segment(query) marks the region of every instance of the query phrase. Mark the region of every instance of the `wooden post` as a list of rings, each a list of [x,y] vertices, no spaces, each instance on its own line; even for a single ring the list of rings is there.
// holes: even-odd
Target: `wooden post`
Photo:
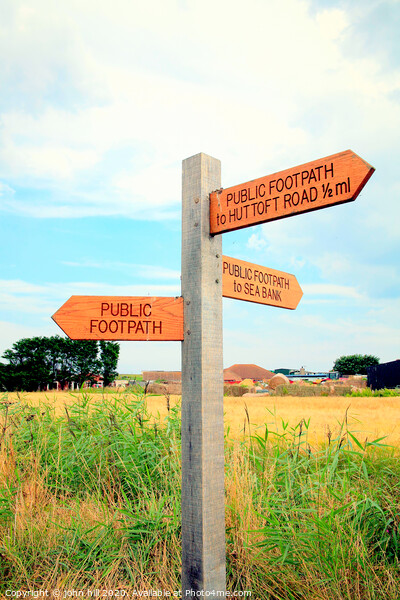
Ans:
[[[221,187],[220,161],[201,153],[183,161],[182,252],[182,293],[184,300],[184,340],[182,344],[182,598],[189,598],[197,591],[221,592],[225,596],[226,584],[224,462],[222,329],[222,236],[210,237],[209,202],[209,193]]]

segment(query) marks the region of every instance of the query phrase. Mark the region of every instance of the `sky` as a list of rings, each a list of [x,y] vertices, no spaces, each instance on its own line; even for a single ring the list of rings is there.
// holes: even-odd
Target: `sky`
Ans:
[[[139,0],[68,0],[1,0],[0,15],[0,355],[21,337],[63,334],[50,317],[72,294],[180,296],[181,246],[181,165],[183,159],[202,151],[222,161],[222,186],[226,188],[351,148],[377,170],[354,202],[223,234],[223,254],[296,275],[305,295],[294,311],[224,298],[224,367],[237,363],[254,363],[268,369],[304,367],[312,371],[330,370],[338,356],[357,353],[378,355],[382,363],[400,358],[400,284],[399,265],[400,169],[400,0]],[[119,373],[136,373],[149,369],[180,369],[180,342],[121,342]]]

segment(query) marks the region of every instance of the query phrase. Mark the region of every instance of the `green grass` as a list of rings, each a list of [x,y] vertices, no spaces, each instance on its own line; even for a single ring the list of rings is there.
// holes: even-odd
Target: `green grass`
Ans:
[[[180,423],[177,409],[171,409],[165,422],[150,422],[145,396],[123,393],[96,397],[96,404],[89,403],[90,396],[80,393],[60,418],[46,405],[31,409],[23,402],[0,405],[0,594],[9,589],[73,588],[180,589]],[[228,589],[253,591],[253,598],[280,600],[355,599],[398,600],[400,585],[400,473],[398,449],[384,447],[384,439],[367,442],[360,433],[348,430],[346,416],[336,439],[329,434],[324,447],[310,447],[307,436],[309,422],[302,421],[295,428],[284,422],[282,435],[267,429],[254,429],[248,419],[242,442],[232,442],[226,435],[226,508]]]
[[[364,389],[354,390],[347,396],[358,397],[395,397],[400,395],[400,388],[394,389],[387,388],[376,390],[372,390],[369,388],[362,388]]]

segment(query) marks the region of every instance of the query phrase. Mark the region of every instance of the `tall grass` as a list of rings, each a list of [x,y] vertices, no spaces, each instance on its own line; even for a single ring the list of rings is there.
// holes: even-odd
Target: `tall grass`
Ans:
[[[165,420],[150,420],[144,396],[122,393],[110,396],[78,394],[60,417],[46,404],[33,408],[21,400],[9,405],[5,396],[1,405],[0,444],[0,593],[8,589],[98,588],[179,590],[180,582],[180,426],[177,407],[169,409]],[[312,447],[308,440],[309,423],[303,420],[294,427],[271,414],[262,430],[251,425],[251,414],[246,407],[243,438],[234,442],[226,435],[226,506],[228,586],[230,590],[251,590],[255,599],[367,599],[398,600],[400,585],[400,484],[399,451],[384,447],[384,440],[368,440],[348,427],[346,415],[336,438],[329,432],[324,447]]]
[[[399,465],[394,452],[383,451],[383,439],[362,442],[348,428],[346,414],[338,436],[333,439],[329,431],[326,445],[322,448],[312,448],[307,441],[309,423],[303,420],[294,428],[283,422],[283,433],[278,433],[268,426],[261,432],[250,433],[245,451],[240,458],[246,465],[241,471],[253,475],[244,487],[252,494],[253,520],[247,524],[243,550],[246,554],[244,561],[247,566],[244,579],[236,577],[236,587],[252,585],[257,597],[280,598],[399,598],[400,580],[400,500]],[[234,505],[231,541],[233,545],[243,509],[243,505]],[[226,482],[235,487],[240,484],[232,472]],[[235,465],[238,460],[229,460],[227,465]]]
[[[147,587],[152,579],[169,588],[178,589],[180,516],[179,424],[172,413],[163,427],[150,426],[144,397],[120,394],[117,398],[96,396],[96,404],[89,402],[89,396],[79,394],[75,403],[66,408],[64,417],[56,417],[46,405],[34,409],[21,403],[4,407],[6,434],[3,440],[0,483],[2,514],[0,550],[0,579],[8,589],[17,589],[23,585],[43,586],[111,584],[124,586]]]

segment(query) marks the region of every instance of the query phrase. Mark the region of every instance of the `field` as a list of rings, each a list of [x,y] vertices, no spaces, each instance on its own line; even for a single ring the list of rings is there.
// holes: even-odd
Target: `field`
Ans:
[[[90,394],[4,394],[0,409],[0,597],[8,597],[6,590],[119,589],[120,595],[137,590],[179,590],[180,569],[180,398],[97,392]],[[399,600],[400,583],[400,398],[286,397],[225,398],[226,508],[228,590],[251,590],[253,599],[287,600]]]
[[[266,422],[270,430],[282,433],[284,424],[288,423],[288,427],[295,427],[303,419],[309,421],[308,432],[308,441],[313,444],[326,441],[328,432],[336,435],[347,412],[349,427],[363,439],[373,440],[386,435],[385,443],[400,446],[400,397],[349,397],[337,396],[329,397],[252,396],[248,397],[224,397],[225,424],[232,438],[239,439],[244,435],[245,423],[248,430],[248,423],[245,407],[247,406],[252,433],[263,433]],[[65,406],[75,403],[77,395],[63,392],[36,392],[23,394],[24,401],[35,406],[44,403],[53,407],[58,415],[65,414]],[[148,396],[147,408],[155,420],[163,420],[167,415],[167,399],[163,396]],[[169,402],[171,407],[180,407],[180,396],[171,396]],[[99,396],[104,394],[100,391],[92,395],[92,402],[96,402]],[[10,401],[18,400],[17,394],[7,394]]]

